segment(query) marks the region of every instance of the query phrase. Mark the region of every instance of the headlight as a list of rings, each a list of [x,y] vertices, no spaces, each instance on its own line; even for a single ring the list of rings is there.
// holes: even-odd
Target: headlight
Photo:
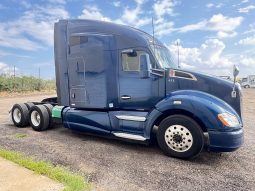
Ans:
[[[218,114],[218,117],[221,122],[226,126],[231,127],[235,127],[239,125],[240,124],[236,116],[233,115],[229,113],[220,113],[222,114]]]

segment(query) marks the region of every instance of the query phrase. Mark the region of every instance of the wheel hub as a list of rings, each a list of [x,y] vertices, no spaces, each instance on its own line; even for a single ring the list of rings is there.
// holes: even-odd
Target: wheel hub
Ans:
[[[20,109],[16,108],[15,108],[13,112],[13,117],[15,122],[18,123],[21,121],[21,113]]]
[[[31,121],[34,126],[39,126],[39,125],[41,122],[40,114],[35,110],[34,111],[33,110],[31,114],[30,118],[31,116]]]
[[[184,152],[190,149],[193,143],[193,137],[190,131],[185,127],[181,125],[173,125],[169,127],[168,127],[166,131],[165,132],[165,140],[167,145],[173,150],[177,152]]]
[[[173,137],[173,141],[176,143],[181,143],[183,141],[182,136],[183,135],[175,134]]]

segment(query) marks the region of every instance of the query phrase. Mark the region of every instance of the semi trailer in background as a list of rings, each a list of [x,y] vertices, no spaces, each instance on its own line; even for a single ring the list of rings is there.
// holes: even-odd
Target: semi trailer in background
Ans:
[[[242,78],[241,82],[241,86],[245,88],[254,88],[255,86],[255,75],[249,75],[248,77],[244,78]]]
[[[47,98],[39,102],[32,102],[15,104],[11,111],[13,123],[18,127],[23,127],[31,125],[34,130],[41,131],[48,129],[57,121],[62,123],[64,127],[78,131],[87,132],[109,137],[142,143],[149,143],[154,133],[160,147],[166,155],[181,158],[190,158],[199,154],[206,144],[209,150],[218,152],[233,151],[240,147],[243,142],[243,128],[241,107],[242,103],[241,88],[237,83],[219,78],[203,74],[196,71],[187,71],[178,68],[167,48],[159,41],[147,33],[131,27],[106,22],[87,20],[61,20],[55,24],[54,34],[55,68],[56,74],[57,98]],[[234,80],[238,73],[238,69],[234,67]]]

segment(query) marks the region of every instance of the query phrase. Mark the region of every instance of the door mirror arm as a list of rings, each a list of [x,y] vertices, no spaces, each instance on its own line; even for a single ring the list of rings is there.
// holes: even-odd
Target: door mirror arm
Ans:
[[[141,54],[139,58],[140,66],[140,77],[143,78],[149,78],[150,76],[150,59],[148,54]]]

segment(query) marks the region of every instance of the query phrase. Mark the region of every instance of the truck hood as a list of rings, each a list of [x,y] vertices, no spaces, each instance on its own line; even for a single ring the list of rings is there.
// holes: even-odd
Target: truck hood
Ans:
[[[241,89],[239,84],[235,84],[236,97],[232,97],[232,92],[234,84],[232,81],[223,79],[218,77],[204,74],[196,72],[183,70],[178,70],[168,69],[166,75],[166,94],[170,93],[177,90],[195,90],[205,92],[209,94],[213,95],[221,99],[230,105],[239,115],[241,118]]]

